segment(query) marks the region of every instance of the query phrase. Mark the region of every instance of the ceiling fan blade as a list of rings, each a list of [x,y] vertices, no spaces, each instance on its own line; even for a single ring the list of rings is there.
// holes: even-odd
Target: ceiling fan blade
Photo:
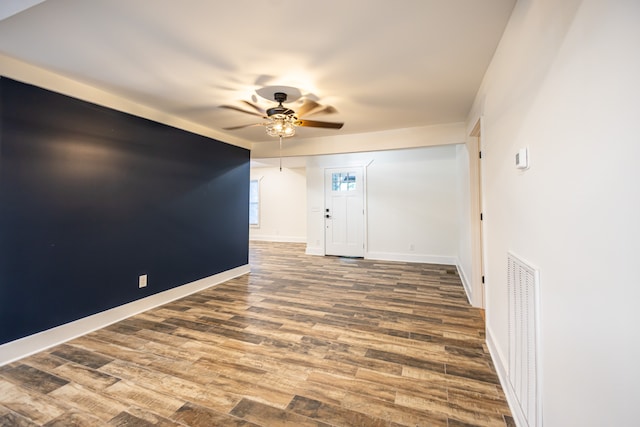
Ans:
[[[234,130],[251,127],[259,126],[263,126],[266,124],[262,123],[257,123],[253,124],[243,125],[238,126],[228,127],[222,128],[225,130]]]
[[[323,108],[311,111],[309,115],[307,116],[311,116],[321,114],[333,114],[338,112],[338,111],[335,107],[331,106],[324,106]]]
[[[258,112],[261,116],[265,116],[266,114],[265,110],[257,105],[251,102],[244,100],[242,100],[243,103],[249,106]]]
[[[296,126],[312,127],[325,128],[336,129],[340,129],[343,127],[344,123],[325,122],[321,121],[308,120],[300,119],[295,122]]]
[[[229,109],[251,115],[262,117],[264,117],[264,114],[254,113],[255,112],[245,110],[241,108],[230,105],[220,105],[219,108]]]
[[[309,99],[305,99],[303,103],[298,110],[297,113],[298,116],[303,116],[307,115],[312,111],[320,107],[321,105],[315,101]]]

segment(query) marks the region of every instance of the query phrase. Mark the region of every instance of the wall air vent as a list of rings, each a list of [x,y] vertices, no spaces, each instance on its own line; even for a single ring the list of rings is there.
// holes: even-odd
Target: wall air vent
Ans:
[[[509,330],[509,356],[508,373],[509,385],[512,389],[512,395],[517,398],[518,407],[513,409],[521,413],[513,415],[525,422],[527,427],[542,427],[539,372],[538,284],[538,271],[513,254],[508,252],[508,256]]]

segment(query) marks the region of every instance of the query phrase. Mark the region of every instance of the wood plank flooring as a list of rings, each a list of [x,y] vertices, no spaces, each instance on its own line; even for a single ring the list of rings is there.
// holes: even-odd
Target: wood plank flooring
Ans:
[[[14,363],[0,367],[0,426],[380,426],[515,426],[484,343],[484,323],[480,310],[469,307],[456,269],[450,266],[307,256],[301,244],[251,242],[250,274],[144,313]]]

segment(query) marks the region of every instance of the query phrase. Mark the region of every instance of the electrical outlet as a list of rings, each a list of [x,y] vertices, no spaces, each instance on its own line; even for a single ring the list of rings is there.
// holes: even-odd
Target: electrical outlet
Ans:
[[[412,242],[409,246],[409,250],[412,251],[416,250],[415,249],[415,247],[413,243]]]
[[[140,275],[139,278],[139,288],[143,288],[147,286],[147,276],[146,274],[144,275]]]

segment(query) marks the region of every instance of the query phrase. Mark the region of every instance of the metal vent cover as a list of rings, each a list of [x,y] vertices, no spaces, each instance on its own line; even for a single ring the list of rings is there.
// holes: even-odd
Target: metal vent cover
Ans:
[[[509,314],[509,350],[508,373],[509,384],[518,402],[521,417],[526,421],[528,427],[538,427],[542,426],[539,372],[539,347],[538,282],[539,274],[536,269],[512,253],[508,252],[507,282],[509,298],[508,302]]]

